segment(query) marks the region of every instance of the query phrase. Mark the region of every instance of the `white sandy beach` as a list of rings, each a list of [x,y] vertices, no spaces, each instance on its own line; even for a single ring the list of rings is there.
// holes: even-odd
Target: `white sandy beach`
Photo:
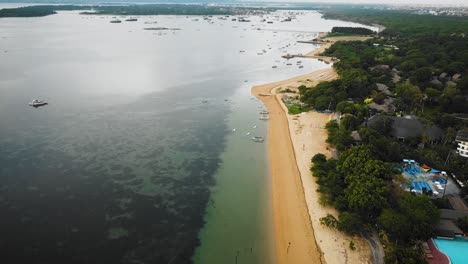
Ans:
[[[282,94],[277,94],[276,90],[287,87],[293,90],[303,84],[309,87],[314,85],[321,81],[332,80],[338,77],[333,67],[282,81],[253,87],[251,92],[264,103],[270,113],[268,132],[268,145],[271,175],[272,179],[272,195],[276,256],[278,263],[371,263],[371,255],[369,247],[366,241],[358,237],[350,237],[333,229],[320,225],[319,219],[330,213],[337,216],[337,210],[319,205],[319,195],[316,191],[318,187],[310,171],[311,159],[316,153],[322,153],[330,157],[330,152],[325,141],[327,136],[324,126],[331,119],[333,115],[314,112],[303,113],[295,116],[289,115],[286,107],[281,99]],[[312,59],[335,41],[342,40],[361,40],[366,38],[359,37],[360,39],[345,37],[332,39],[319,49],[308,54]],[[353,239],[357,249],[351,251],[348,244]],[[332,58],[319,56],[326,61]]]

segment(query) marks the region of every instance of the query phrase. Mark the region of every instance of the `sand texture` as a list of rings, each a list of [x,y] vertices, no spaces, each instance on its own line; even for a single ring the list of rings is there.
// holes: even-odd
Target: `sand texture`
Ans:
[[[330,207],[325,207],[319,204],[319,195],[316,191],[318,186],[310,171],[311,159],[316,153],[322,153],[330,157],[329,147],[326,142],[327,134],[324,128],[326,123],[333,118],[333,114],[325,114],[312,111],[293,116],[288,114],[287,109],[281,98],[292,94],[279,93],[284,89],[288,88],[293,91],[297,91],[297,87],[304,84],[308,87],[316,85],[319,81],[335,80],[338,76],[334,68],[328,68],[286,80],[253,87],[251,92],[263,102],[270,114],[267,139],[270,170],[272,181],[272,200],[276,258],[278,263],[326,263],[330,264],[341,263],[371,263],[371,254],[368,244],[364,239],[357,237],[350,237],[340,232],[320,225],[319,219],[329,214],[337,215],[336,210]],[[318,49],[308,54],[310,58],[320,58],[330,62],[332,58],[315,55],[322,52],[334,42],[341,40],[364,40],[368,37],[339,37],[332,38]],[[351,239],[356,244],[356,250],[349,250],[349,243]]]

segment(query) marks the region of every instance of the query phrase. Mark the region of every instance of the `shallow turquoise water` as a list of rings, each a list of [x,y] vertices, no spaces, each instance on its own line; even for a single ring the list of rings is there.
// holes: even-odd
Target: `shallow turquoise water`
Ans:
[[[441,251],[447,255],[448,255],[452,263],[453,264],[463,264],[468,263],[468,239],[460,238],[455,238],[454,240],[442,239],[433,239],[440,251]]]

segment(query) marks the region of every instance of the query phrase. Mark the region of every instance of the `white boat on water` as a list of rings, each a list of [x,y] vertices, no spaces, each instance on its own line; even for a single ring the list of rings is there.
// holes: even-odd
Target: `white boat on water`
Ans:
[[[258,119],[261,120],[269,120],[269,116],[267,115],[260,115],[262,116]]]
[[[43,106],[49,104],[45,101],[39,100],[37,99],[32,100],[29,104],[30,106],[37,107]]]
[[[264,138],[259,136],[255,136],[251,138],[253,139],[252,140],[255,142],[259,142],[260,143],[264,142]]]

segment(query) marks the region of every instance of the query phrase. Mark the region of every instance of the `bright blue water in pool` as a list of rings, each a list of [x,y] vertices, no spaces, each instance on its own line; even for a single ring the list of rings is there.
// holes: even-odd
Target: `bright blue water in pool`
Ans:
[[[452,263],[453,264],[459,264],[468,263],[468,239],[462,238],[456,238],[452,240],[445,239],[441,239],[437,238],[439,239],[434,239],[435,244],[436,244],[440,251],[441,251],[447,255],[448,255]]]

